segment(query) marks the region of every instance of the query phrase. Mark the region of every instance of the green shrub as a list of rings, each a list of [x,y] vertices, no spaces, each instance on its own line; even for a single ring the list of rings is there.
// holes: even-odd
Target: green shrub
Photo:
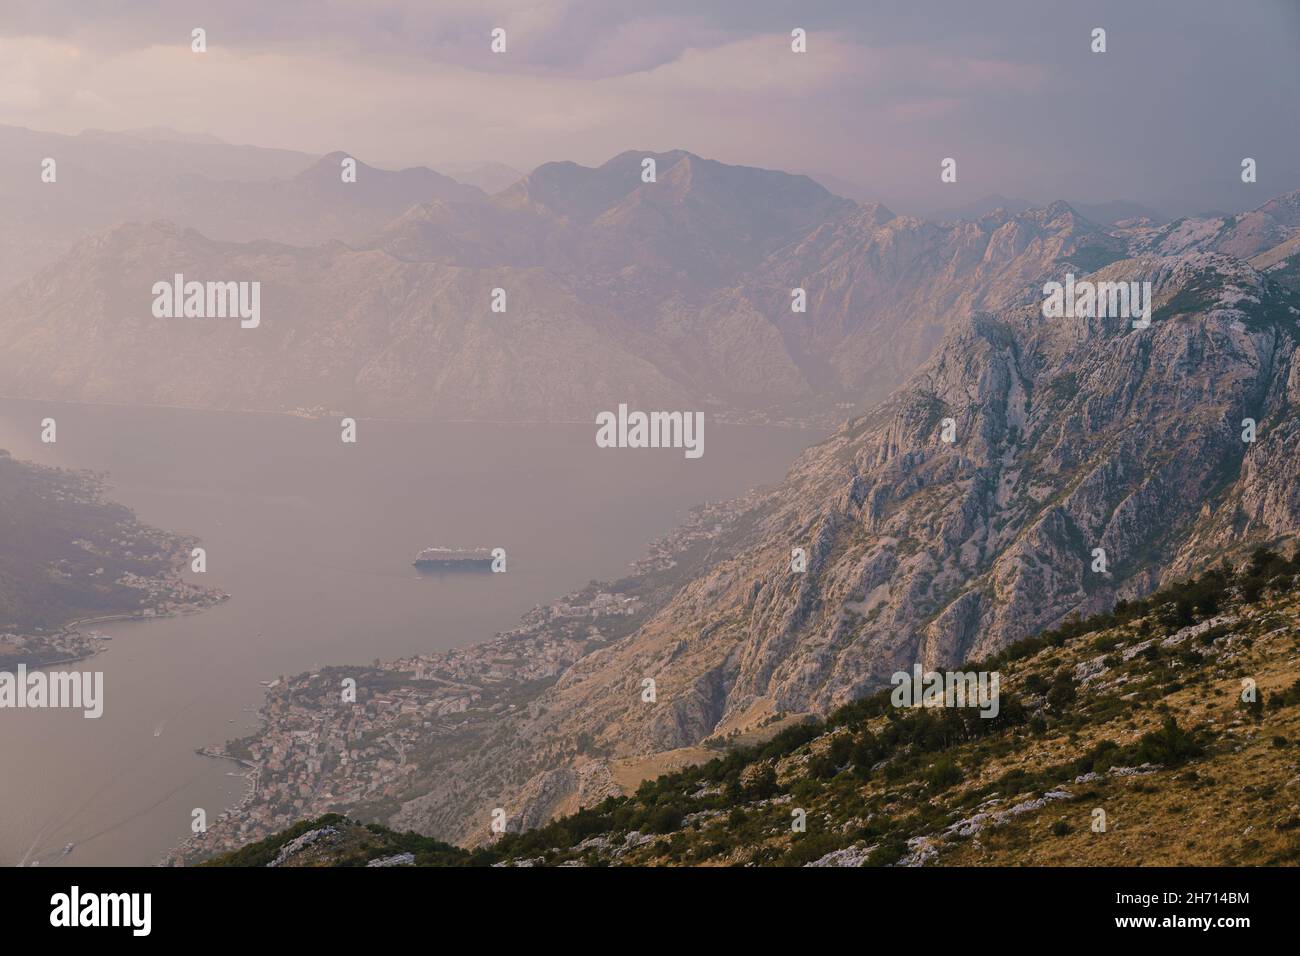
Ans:
[[[945,756],[936,761],[926,772],[925,779],[932,792],[937,793],[950,788],[960,782],[963,778],[962,771],[951,758]]]
[[[1174,717],[1170,715],[1165,720],[1164,724],[1160,730],[1150,732],[1143,736],[1137,746],[1135,757],[1139,763],[1152,763],[1167,767],[1177,766],[1203,754],[1204,750],[1196,741],[1191,734],[1179,727]]]

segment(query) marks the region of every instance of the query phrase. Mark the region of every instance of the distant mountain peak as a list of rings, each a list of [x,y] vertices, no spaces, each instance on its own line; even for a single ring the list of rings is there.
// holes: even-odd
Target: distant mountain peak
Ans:
[[[425,166],[410,167],[395,171],[369,165],[352,153],[336,150],[326,154],[295,176],[293,181],[311,188],[331,188],[343,182],[341,177],[342,163],[350,158],[356,162],[356,182],[347,184],[368,193],[378,190],[391,190],[400,194],[421,189],[426,191],[421,195],[412,194],[412,200],[431,199],[446,201],[481,201],[487,195],[477,187],[464,184]]]
[[[857,204],[858,210],[857,219],[879,226],[891,221],[897,218],[896,214],[880,202],[872,201],[870,202],[861,202]]]
[[[1005,217],[1013,216],[1035,207],[1037,204],[1025,199],[1017,198],[1008,198],[998,193],[993,193],[969,203],[935,212],[928,218],[937,222],[944,222],[966,220],[978,220],[1001,214]]]
[[[1038,220],[1046,224],[1062,221],[1073,223],[1077,221],[1087,222],[1086,218],[1079,214],[1071,204],[1063,200],[1056,200],[1039,210],[1030,210],[1020,214],[1025,218],[1030,218]]]

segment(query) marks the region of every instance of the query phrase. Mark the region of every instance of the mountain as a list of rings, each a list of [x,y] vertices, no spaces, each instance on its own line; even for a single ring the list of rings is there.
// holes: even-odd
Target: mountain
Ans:
[[[422,415],[435,408],[446,417],[590,419],[592,397],[614,408],[621,401],[679,408],[677,387],[636,354],[637,335],[614,315],[579,306],[569,290],[542,269],[474,269],[429,262],[407,263],[375,250],[355,250],[340,243],[304,248],[272,243],[225,244],[167,223],[127,224],[84,241],[60,264],[13,288],[0,307],[0,380],[4,393],[36,397],[240,409],[338,408],[351,415]],[[260,325],[242,329],[239,318],[154,319],[151,288],[178,273],[197,281],[260,281]],[[490,312],[493,287],[509,286],[513,308],[503,315]]]
[[[225,144],[218,140],[158,128],[115,133],[88,131],[73,137],[0,125],[0,202],[7,212],[0,233],[0,289],[63,257],[79,239],[128,221],[168,219],[222,240],[245,241],[266,239],[305,245],[364,238],[415,204],[429,200],[478,201],[485,193],[423,167],[393,172],[359,164],[356,183],[342,183],[339,152],[320,158],[303,153]],[[56,182],[42,182],[42,162],[46,157],[56,160]]]
[[[202,181],[247,182],[292,176],[310,164],[314,157],[292,151],[148,138],[137,135],[91,131],[74,136],[0,125],[0,202],[6,213],[0,228],[0,290],[64,256],[78,239],[166,204],[167,197],[185,176]],[[57,182],[41,182],[43,159],[56,160]]]
[[[965,220],[977,220],[1001,210],[1014,214],[1026,211],[1039,205],[1029,200],[1018,198],[1008,198],[995,193],[969,203],[936,211],[927,217],[933,221],[942,222]]]
[[[1146,219],[1154,223],[1167,222],[1169,217],[1147,205],[1125,200],[1113,200],[1107,202],[1090,204],[1084,203],[1073,203],[1074,207],[1084,216],[1094,222],[1106,225],[1118,225],[1126,221]]]
[[[461,767],[459,795],[439,791],[411,801],[393,820],[418,830],[448,834],[449,801],[465,807],[465,779],[479,779],[478,760],[514,767],[513,780],[484,795],[472,820],[492,801],[525,819],[542,821],[574,801],[587,804],[609,790],[619,764],[692,746],[707,737],[746,731],[780,713],[824,712],[877,689],[895,671],[991,655],[1013,641],[1126,596],[1138,596],[1204,562],[1258,543],[1294,539],[1300,529],[1300,500],[1292,450],[1300,439],[1294,387],[1300,298],[1239,261],[1204,252],[1187,258],[1112,263],[1097,278],[1150,274],[1156,286],[1152,327],[1136,331],[1120,320],[1046,319],[1033,307],[980,315],[948,338],[940,350],[892,400],[802,456],[785,484],[735,519],[750,532],[716,550],[732,554],[703,569],[632,636],[580,658],[513,725],[497,749],[481,748]],[[659,703],[647,712],[634,691],[646,675],[657,681]],[[794,546],[808,550],[808,572],[789,571]],[[957,440],[949,445],[939,437],[943,418],[954,419]],[[1258,421],[1258,441],[1242,442],[1242,420]],[[1093,571],[1098,547],[1108,556],[1105,570]]]
[[[442,164],[442,169],[445,173],[461,183],[479,188],[486,194],[491,195],[502,191],[525,177],[525,173],[509,165],[493,162],[484,162],[471,164]]]
[[[1165,222],[1168,218],[1150,207],[1130,201],[1115,200],[1101,203],[1070,202],[1069,205],[1085,219],[1103,226],[1111,226],[1126,220],[1148,219],[1155,223]],[[945,222],[964,220],[977,220],[1002,210],[1012,214],[1018,214],[1042,205],[1025,199],[1003,197],[999,194],[993,194],[967,204],[937,211],[928,216],[932,221]]]
[[[1190,582],[1019,642],[961,671],[999,674],[996,715],[958,708],[898,708],[886,690],[845,705],[824,718],[778,719],[747,741],[716,736],[681,759],[686,766],[539,827],[512,831],[470,849],[334,814],[308,821],[210,861],[216,866],[748,866],[1280,865],[1300,862],[1293,754],[1300,731],[1300,670],[1296,664],[1300,562],[1260,550],[1237,573],[1215,569]],[[1254,700],[1243,700],[1242,674],[1256,682]]]
[[[148,218],[172,220],[217,239],[232,241],[267,240],[307,246],[334,240],[358,242],[420,202],[435,199],[456,203],[481,201],[486,194],[423,166],[389,172],[366,164],[338,150],[324,156],[289,179],[254,183],[184,180],[175,195],[148,211]],[[347,158],[355,161],[355,181],[344,182],[342,164]],[[138,210],[130,219],[139,219],[146,213]]]
[[[88,175],[102,182],[135,183],[151,178],[162,184],[184,174],[211,181],[262,181],[293,176],[318,158],[310,154],[292,150],[224,143],[214,137],[186,134],[159,128],[114,132],[90,129],[74,136],[0,124],[0,167],[6,172],[2,181],[7,195],[18,195],[28,181],[40,184],[40,159],[51,156],[77,175],[58,178],[69,185]],[[98,198],[116,202],[121,198],[108,193]]]
[[[337,181],[341,153],[326,157],[289,181],[241,187],[240,198],[204,184],[226,233],[266,232],[269,218],[285,242],[347,232],[394,210],[403,210],[363,242],[291,251],[266,242],[224,243],[174,227],[122,228],[82,244],[0,306],[0,366],[13,372],[11,392],[46,398],[136,402],[146,393],[182,405],[283,410],[303,405],[353,408],[396,417],[489,416],[520,420],[593,418],[594,411],[648,396],[723,417],[836,424],[851,410],[865,411],[908,379],[946,334],[974,312],[1036,302],[1046,281],[1089,272],[1147,246],[1162,254],[1175,231],[1141,224],[1123,229],[1097,227],[1066,204],[939,225],[836,197],[806,177],[724,164],[675,151],[621,154],[598,168],[546,163],[506,190],[486,199],[425,169],[388,173],[362,165],[355,185]],[[192,278],[265,282],[268,288],[267,324],[235,341],[207,327],[228,346],[209,351],[189,341],[196,336],[146,312],[149,289],[187,262]],[[421,280],[453,275],[482,286],[422,302]],[[509,304],[500,320],[478,327],[492,288],[505,289]],[[98,349],[51,355],[52,336],[70,342],[97,340]],[[119,338],[94,325],[110,314],[132,332]],[[142,362],[155,368],[146,390],[126,370]],[[405,207],[409,197],[441,190],[449,197]],[[561,383],[550,360],[535,360],[525,346],[573,371]],[[159,228],[187,236],[185,251],[162,239]],[[642,160],[656,160],[656,182],[642,182]],[[128,288],[114,272],[123,261],[137,286]],[[184,357],[169,370],[163,340]],[[529,328],[530,316],[555,315],[545,328]],[[341,274],[320,280],[318,271],[337,261]],[[792,309],[798,289],[806,296],[806,312]],[[497,336],[525,335],[515,347]],[[237,394],[217,394],[228,379]],[[636,393],[616,395],[625,380]]]
[[[466,185],[426,167],[413,167],[395,171],[379,169],[356,160],[356,182],[343,182],[340,165],[351,156],[345,152],[335,151],[324,156],[311,166],[297,174],[291,181],[303,197],[315,202],[343,199],[350,203],[373,211],[374,216],[385,216],[385,221],[413,206],[412,197],[431,198],[449,202],[476,202],[485,198],[485,193],[477,187]]]
[[[406,751],[419,753],[396,792],[344,805],[378,813],[390,825],[465,844],[485,841],[492,807],[525,829],[636,789],[640,782],[699,758],[703,741],[744,738],[793,715],[829,713],[875,692],[897,671],[991,657],[1029,635],[1143,596],[1227,557],[1240,561],[1255,547],[1300,539],[1300,503],[1294,450],[1299,441],[1300,294],[1268,273],[1210,248],[1228,234],[1204,229],[1195,242],[1178,237],[1179,253],[1107,260],[1090,280],[1152,282],[1151,326],[1116,318],[1045,318],[1040,304],[976,311],[947,333],[934,355],[892,397],[801,456],[782,485],[709,509],[681,531],[645,572],[608,587],[641,600],[645,609],[611,640],[589,641],[543,619],[483,650],[484,657],[394,662],[363,678],[368,685],[403,687],[416,711],[455,715],[422,732],[377,715],[373,733],[412,734]],[[315,674],[287,686],[299,711],[270,710],[271,736],[252,745],[262,753],[302,734],[323,741],[337,736],[332,677]],[[256,804],[260,819],[290,823],[272,775]],[[1019,234],[1073,215],[1063,204],[1010,227]],[[350,792],[345,771],[327,771],[320,793]],[[458,694],[410,680],[412,669],[453,682]],[[794,548],[806,550],[806,571],[791,570]],[[306,808],[306,815],[340,807],[337,797]],[[647,678],[656,688],[652,703],[642,697]],[[1150,248],[1152,235],[1122,239]]]
[[[662,153],[626,151],[595,169],[568,162],[545,164],[491,199],[491,211],[469,210],[463,229],[482,228],[474,216],[481,212],[517,223],[531,222],[534,246],[516,249],[510,265],[543,265],[561,274],[582,273],[634,281],[638,272],[653,272],[657,282],[714,283],[758,264],[767,255],[829,218],[849,213],[855,204],[832,195],[807,177],[748,167],[729,166],[679,150]],[[400,228],[388,230],[379,245],[385,248],[401,243],[406,257],[441,258],[448,253],[437,245],[423,246]],[[653,159],[656,165],[656,182],[642,182],[643,161]],[[500,220],[488,218],[483,226],[496,226]],[[427,239],[438,242],[442,228]],[[430,210],[427,218],[438,220],[436,210]],[[456,231],[453,223],[443,222],[448,231]]]
[[[780,342],[783,377],[768,376],[764,390],[788,400],[808,393],[865,410],[886,396],[927,359],[944,334],[975,311],[1039,300],[1043,282],[1071,271],[1083,274],[1124,255],[1124,245],[1077,215],[1066,203],[1055,204],[1015,215],[997,214],[978,221],[941,225],[896,215],[878,204],[862,204],[849,216],[820,226],[771,257],[738,284],[709,298],[695,317],[674,313],[675,322],[716,340],[723,329],[727,344]],[[808,311],[797,314],[790,309],[790,288],[807,289]],[[725,383],[730,377],[736,392],[755,387],[724,367],[713,375]],[[706,340],[704,355],[722,351]]]
[[[313,284],[312,276],[280,273],[272,242],[311,247],[317,261],[344,254],[320,243],[346,239],[359,254],[383,254],[376,270],[354,270],[338,301],[386,304],[394,291],[381,285],[399,263],[493,272],[492,289],[543,281],[565,299],[565,323],[542,346],[542,355],[563,353],[575,376],[557,391],[549,366],[493,344],[470,395],[459,391],[466,378],[411,395],[393,392],[371,360],[389,368],[392,325],[368,308],[340,309],[310,288],[283,289],[275,321],[308,336],[341,333],[362,351],[355,361],[319,366],[322,346],[285,351],[260,330],[241,342],[236,368],[231,349],[193,355],[183,382],[161,367],[150,389],[181,404],[282,410],[342,404],[400,417],[503,415],[510,419],[589,418],[611,400],[603,364],[610,355],[640,388],[728,419],[838,423],[848,412],[865,412],[908,379],[946,334],[974,312],[1036,302],[1043,283],[1089,272],[1117,259],[1201,250],[1254,259],[1285,283],[1296,267],[1291,242],[1297,231],[1293,194],[1239,216],[1098,225],[1067,203],[936,224],[834,196],[808,177],[719,163],[683,151],[623,153],[596,168],[549,162],[492,197],[425,168],[391,172],[360,164],[355,184],[340,180],[341,152],[319,159],[151,133],[60,137],[7,128],[0,131],[15,147],[13,229],[0,235],[14,247],[2,268],[23,272],[62,253],[44,280],[8,297],[22,308],[0,307],[0,345],[13,368],[50,366],[23,329],[39,314],[67,341],[99,338],[107,347],[99,369],[61,358],[61,378],[35,383],[27,395],[84,400],[138,401],[139,387],[124,377],[137,353],[112,355],[111,339],[88,325],[110,308],[111,289],[88,287],[81,277],[106,271],[86,255],[109,254],[140,259],[149,286],[176,271],[168,261],[145,262],[155,247],[143,232],[140,249],[114,251],[130,232],[69,249],[75,239],[128,217],[134,222],[164,219],[243,249],[233,250],[240,280]],[[439,374],[443,332],[456,325],[453,315],[410,328],[393,376],[425,380]],[[62,158],[59,183],[42,184],[22,158],[49,151]],[[189,382],[244,378],[237,405]],[[288,178],[248,179],[290,161],[304,163]],[[121,303],[136,317],[147,298],[142,292]],[[80,302],[58,301],[60,288],[79,286]],[[463,315],[479,312],[474,301],[448,303]],[[641,179],[646,159],[656,162],[655,182]],[[807,296],[806,312],[791,310],[798,288]],[[302,302],[320,310],[309,316],[288,312]],[[280,384],[280,369],[303,386]]]
[[[1163,225],[1147,224],[1116,230],[1135,252],[1163,255],[1176,255],[1191,251],[1212,251],[1248,260],[1277,248],[1295,237],[1300,227],[1300,190],[1275,198],[1251,211],[1235,215],[1216,215],[1182,218]]]

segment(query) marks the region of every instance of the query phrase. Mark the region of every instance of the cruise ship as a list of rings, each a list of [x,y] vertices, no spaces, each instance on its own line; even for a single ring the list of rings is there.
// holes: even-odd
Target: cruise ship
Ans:
[[[432,547],[421,550],[413,563],[415,567],[424,570],[457,570],[490,569],[493,561],[491,550],[486,548],[446,548]]]

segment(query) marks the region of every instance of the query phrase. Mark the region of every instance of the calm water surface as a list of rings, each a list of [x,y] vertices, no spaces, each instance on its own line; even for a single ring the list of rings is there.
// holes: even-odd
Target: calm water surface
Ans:
[[[114,639],[104,653],[71,668],[104,672],[104,716],[96,721],[62,710],[0,712],[0,863],[149,865],[188,834],[192,809],[204,807],[210,819],[239,799],[245,783],[233,764],[197,756],[194,749],[254,731],[265,680],[328,664],[366,662],[478,642],[515,625],[522,613],[591,580],[620,576],[652,539],[682,520],[690,506],[779,480],[796,454],[819,436],[807,431],[707,424],[704,457],[687,461],[679,450],[598,450],[594,425],[491,425],[360,422],[358,444],[343,445],[337,422],[254,414],[68,405],[4,400],[0,402],[0,447],[39,463],[109,471],[112,495],[150,524],[199,536],[208,553],[208,573],[194,578],[231,593],[232,600],[200,615],[102,626]],[[507,574],[424,576],[409,565],[418,549],[432,545],[505,547]],[[40,419],[57,418],[58,444],[40,444]]]

